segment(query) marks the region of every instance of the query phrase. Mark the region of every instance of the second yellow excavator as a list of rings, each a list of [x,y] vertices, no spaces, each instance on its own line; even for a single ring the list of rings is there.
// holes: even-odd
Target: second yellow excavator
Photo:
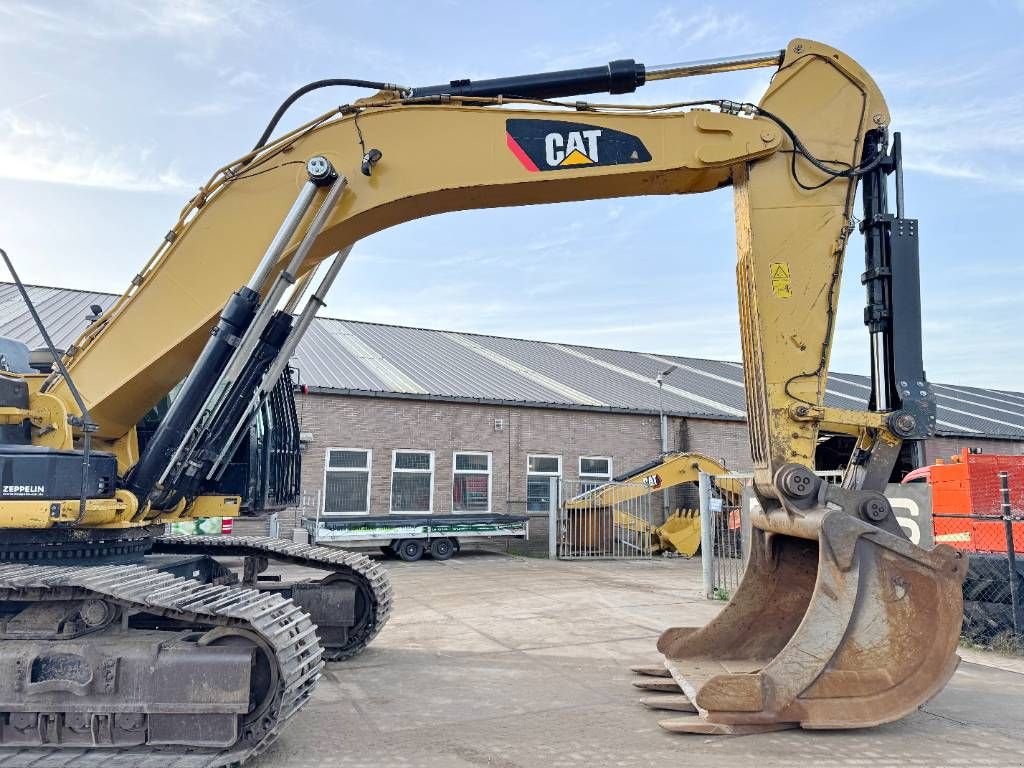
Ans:
[[[728,471],[722,463],[703,454],[690,452],[671,452],[656,460],[617,476],[614,482],[596,487],[565,501],[563,507],[567,517],[599,513],[611,517],[609,528],[627,530],[632,534],[639,534],[640,547],[646,553],[677,553],[691,558],[699,551],[701,543],[701,523],[698,509],[675,508],[660,525],[652,525],[646,517],[634,514],[629,504],[642,496],[657,492],[665,493],[684,484],[697,484],[702,472],[716,477],[718,487],[737,501],[742,493],[742,480],[726,476]],[[586,526],[568,526],[565,535],[585,533]]]

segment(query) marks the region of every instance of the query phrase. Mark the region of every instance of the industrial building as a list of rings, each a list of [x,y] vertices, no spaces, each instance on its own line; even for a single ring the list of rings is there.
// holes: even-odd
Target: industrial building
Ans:
[[[743,470],[750,466],[741,365],[737,363],[323,318],[316,320],[292,360],[303,391],[296,397],[304,444],[301,508],[281,514],[282,532],[301,514],[365,515],[394,513],[531,512],[533,537],[543,548],[550,476],[598,484],[656,457],[663,448],[658,413],[665,412],[667,449],[699,451],[723,460],[730,469]],[[928,462],[968,447],[991,453],[1024,454],[1024,393],[935,383],[938,410],[937,435],[925,445]],[[70,345],[96,311],[112,304],[114,295],[31,285],[28,290],[58,347]],[[13,285],[0,282],[0,334],[37,346],[42,343]],[[864,376],[836,373],[829,377],[827,402],[833,406],[864,407],[869,383]]]

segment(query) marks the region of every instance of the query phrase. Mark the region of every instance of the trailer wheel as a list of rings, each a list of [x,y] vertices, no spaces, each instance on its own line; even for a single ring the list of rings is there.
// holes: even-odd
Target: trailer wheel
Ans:
[[[421,559],[424,552],[424,546],[421,541],[413,539],[400,541],[396,549],[396,552],[399,558],[406,562],[413,562]]]
[[[438,538],[432,540],[430,546],[430,551],[431,555],[434,560],[443,561],[451,558],[455,552],[455,547],[452,540],[448,538]]]

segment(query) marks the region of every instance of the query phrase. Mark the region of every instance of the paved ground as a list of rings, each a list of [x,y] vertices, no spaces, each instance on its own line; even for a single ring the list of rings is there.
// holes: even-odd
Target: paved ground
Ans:
[[[543,768],[674,766],[932,766],[1019,766],[1024,764],[1024,675],[975,663],[963,663],[948,688],[921,712],[896,724],[864,731],[830,732],[791,731],[740,737],[676,736],[657,728],[658,714],[638,705],[639,692],[630,685],[629,664],[655,661],[654,640],[665,626],[706,622],[721,605],[700,598],[698,564],[684,561],[565,563],[468,552],[448,562],[389,563],[398,595],[392,620],[370,648],[355,661],[331,665],[312,703],[295,719],[277,744],[255,764],[260,768],[357,766]]]

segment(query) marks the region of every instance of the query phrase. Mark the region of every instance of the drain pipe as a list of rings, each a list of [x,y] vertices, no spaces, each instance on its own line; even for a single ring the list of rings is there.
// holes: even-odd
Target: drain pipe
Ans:
[[[672,365],[658,373],[655,379],[659,389],[659,415],[660,437],[660,455],[663,459],[669,452],[668,425],[668,419],[664,411],[663,386],[664,381],[678,366]],[[663,509],[662,522],[666,520],[670,513],[670,502],[668,489],[663,489],[662,494],[662,505]]]

